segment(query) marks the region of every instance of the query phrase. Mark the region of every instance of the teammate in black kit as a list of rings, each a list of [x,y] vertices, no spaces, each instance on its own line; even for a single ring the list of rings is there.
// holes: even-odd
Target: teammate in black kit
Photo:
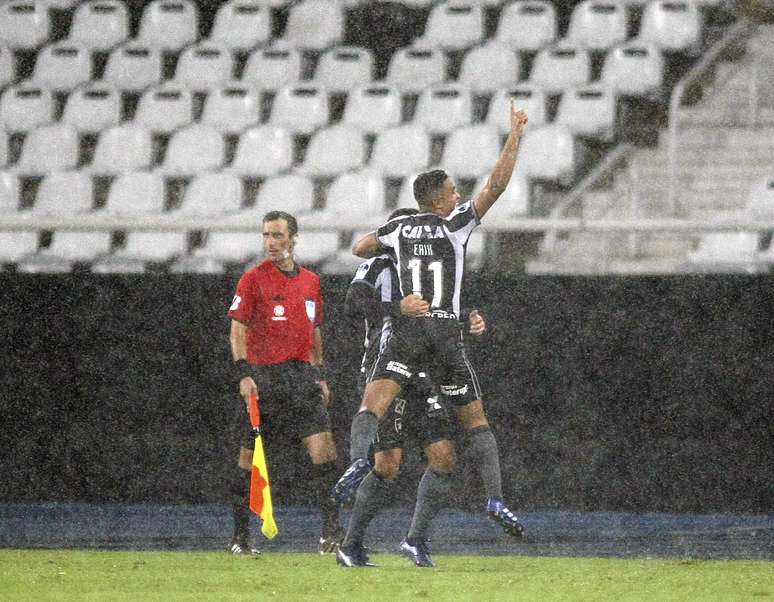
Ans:
[[[520,139],[527,121],[527,115],[512,102],[510,110],[511,129],[500,156],[483,190],[471,201],[458,205],[460,198],[452,179],[440,169],[419,175],[414,184],[414,194],[421,213],[393,219],[355,243],[352,252],[361,257],[373,257],[389,249],[395,252],[401,296],[413,295],[426,303],[426,312],[419,318],[400,316],[395,319],[392,332],[377,360],[372,379],[366,387],[360,412],[362,436],[371,438],[376,433],[378,422],[413,374],[426,365],[433,381],[439,386],[442,400],[451,402],[470,435],[469,446],[488,461],[480,463],[491,468],[496,465],[496,473],[482,474],[487,491],[497,493],[487,499],[487,513],[511,534],[520,535],[524,530],[502,500],[497,446],[486,419],[476,376],[466,354],[459,323],[461,291],[465,265],[465,248],[470,234],[507,186],[514,168]],[[360,542],[346,540],[337,553],[337,561],[347,566],[365,566],[368,558]],[[363,472],[353,464],[338,482],[357,482]],[[358,488],[358,497],[379,496],[378,490],[370,491],[365,478]]]

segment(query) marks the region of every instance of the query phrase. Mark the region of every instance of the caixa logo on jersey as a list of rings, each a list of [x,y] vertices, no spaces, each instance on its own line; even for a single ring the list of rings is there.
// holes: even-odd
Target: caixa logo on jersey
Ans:
[[[418,225],[414,226],[406,225],[401,228],[401,233],[404,238],[415,239],[432,239],[445,238],[442,227],[440,226],[433,227],[429,225]]]
[[[467,384],[461,387],[457,386],[440,385],[440,389],[443,395],[452,397],[465,395],[468,391],[468,386]]]

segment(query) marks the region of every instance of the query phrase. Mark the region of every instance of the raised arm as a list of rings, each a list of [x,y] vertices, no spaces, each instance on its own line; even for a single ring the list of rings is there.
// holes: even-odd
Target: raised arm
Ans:
[[[382,251],[376,236],[376,232],[370,232],[355,242],[352,248],[352,253],[359,257],[367,259],[379,255]]]
[[[523,130],[527,122],[527,114],[516,106],[515,101],[511,98],[510,109],[510,130],[499,158],[492,170],[483,189],[474,198],[475,209],[479,219],[484,216],[506,188],[509,182],[516,163],[519,144]]]

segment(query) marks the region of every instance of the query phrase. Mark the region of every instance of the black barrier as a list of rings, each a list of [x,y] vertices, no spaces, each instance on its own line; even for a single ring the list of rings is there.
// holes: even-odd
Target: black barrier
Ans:
[[[654,278],[469,278],[470,304],[480,306],[489,323],[489,334],[470,344],[501,450],[506,495],[518,508],[682,512],[770,512],[773,505],[772,336],[772,281],[765,277],[698,276]],[[85,273],[60,276],[0,275],[0,401],[2,405],[0,502],[52,501],[201,503],[226,501],[226,480],[237,456],[232,424],[242,410],[229,377],[227,312],[236,278],[225,276],[102,276]],[[349,420],[358,405],[353,384],[360,355],[361,327],[342,317],[342,302],[348,278],[328,277],[323,280],[326,303],[325,343],[334,396],[333,421],[342,457],[346,456]],[[278,503],[305,504],[302,449],[266,438]],[[457,507],[480,507],[483,494],[465,456],[463,438]],[[398,503],[410,503],[421,465],[415,457],[408,462]]]

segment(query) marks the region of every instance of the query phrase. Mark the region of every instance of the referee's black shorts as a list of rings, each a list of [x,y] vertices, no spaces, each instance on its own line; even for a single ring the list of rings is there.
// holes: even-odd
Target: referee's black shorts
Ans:
[[[392,332],[376,362],[368,380],[390,379],[404,386],[414,374],[422,370],[427,372],[438,388],[442,405],[452,404],[458,406],[465,405],[482,397],[475,371],[468,358],[462,334],[462,324],[454,317],[430,317],[414,318],[402,317],[394,321]]]
[[[260,408],[263,430],[268,435],[277,433],[285,440],[292,438],[300,440],[317,433],[331,431],[331,422],[317,379],[317,373],[311,365],[298,361],[290,361],[281,364],[261,366],[253,366],[253,377],[258,387]],[[241,447],[253,448],[253,436],[248,414],[243,412],[244,436]]]

